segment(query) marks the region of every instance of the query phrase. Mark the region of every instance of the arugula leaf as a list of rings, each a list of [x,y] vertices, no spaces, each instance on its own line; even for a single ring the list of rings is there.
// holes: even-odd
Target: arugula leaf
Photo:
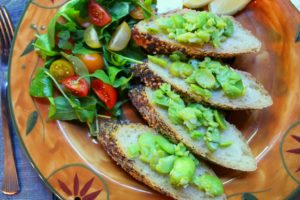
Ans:
[[[35,77],[32,81],[30,87],[29,91],[31,96],[38,97],[49,97],[53,96],[53,84],[50,78],[44,73],[45,69],[43,68],[39,68]]]
[[[48,26],[48,32],[47,32],[49,44],[50,45],[50,49],[54,48],[55,46],[55,31],[56,31],[55,29],[57,20],[61,15],[61,14],[59,11],[51,20]]]
[[[108,70],[109,80],[110,78],[111,83],[114,83],[116,78],[117,74],[123,70],[113,67],[109,67]]]
[[[109,77],[113,87],[118,88],[121,86],[122,86],[122,90],[123,89],[127,87],[130,80],[132,79],[133,75],[128,78],[124,77],[120,77],[120,78],[116,80],[116,76],[123,70],[113,67],[109,67],[108,70]]]
[[[113,21],[116,21],[126,16],[130,13],[130,3],[128,2],[122,2],[116,1],[112,7],[112,8],[109,9],[109,13],[110,13],[113,19]]]
[[[37,35],[37,39],[33,45],[34,45],[35,52],[36,50],[42,58],[45,59],[48,57],[46,56],[53,56],[58,55],[58,52],[52,50],[48,39],[48,35],[47,34],[43,34],[41,35]]]
[[[120,78],[116,80],[113,84],[114,87],[117,88],[121,87],[121,89],[123,89],[127,88],[130,80],[131,80],[133,76],[132,74],[129,78],[123,77]]]
[[[72,48],[72,53],[75,54],[90,54],[97,53],[97,51],[93,50],[91,50],[87,48],[83,45],[83,42],[80,42],[75,44],[73,50]]]
[[[151,18],[153,14],[151,6],[152,6],[152,0],[145,0],[144,3],[139,0],[129,0],[136,5],[141,7],[143,12],[143,14],[146,20]]]
[[[111,81],[108,75],[102,70],[97,70],[92,74],[90,76],[98,79],[108,84],[112,85]]]
[[[58,45],[58,47],[65,50],[71,50],[73,47],[73,43],[72,45],[70,41],[69,41],[71,37],[71,35],[70,31],[66,30],[59,31],[57,35],[59,40]]]
[[[103,48],[103,55],[106,61],[110,63],[115,66],[120,67],[125,65],[129,63],[134,63],[141,64],[144,62],[135,59],[133,58],[127,57],[116,53],[108,50],[104,45]]]
[[[113,67],[108,67],[108,74],[107,74],[102,70],[97,70],[92,74],[88,76],[90,76],[98,79],[108,84],[113,86],[113,87],[117,88],[121,87],[123,89],[127,87],[129,82],[132,78],[134,76],[127,77],[129,78],[123,77],[117,78],[117,75],[123,70]]]
[[[57,96],[59,97],[51,98],[53,97],[48,98],[50,102],[50,105],[48,114],[48,118],[52,120],[65,120],[63,121],[76,120],[77,118],[77,116],[72,107],[66,98],[62,96]]]
[[[74,109],[77,116],[78,120],[82,122],[93,123],[95,117],[96,109],[97,99],[93,97],[86,97],[80,99],[79,106]],[[74,97],[73,101],[75,99]]]
[[[87,81],[90,86],[90,78],[88,77],[89,73],[88,69],[87,68],[83,62],[77,57],[72,55],[69,55],[63,52],[60,53],[64,56],[62,57],[64,57],[72,64],[77,75],[78,74],[80,76],[85,76],[85,78]]]

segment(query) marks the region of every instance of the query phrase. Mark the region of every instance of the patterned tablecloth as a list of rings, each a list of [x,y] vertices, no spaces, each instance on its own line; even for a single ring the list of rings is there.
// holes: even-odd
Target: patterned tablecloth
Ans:
[[[21,190],[18,194],[10,197],[4,195],[0,192],[0,200],[30,200],[49,200],[54,199],[50,191],[46,187],[27,159],[18,139],[16,134],[13,132],[13,144],[15,152],[15,155]],[[22,16],[25,6],[29,0],[0,0],[0,5],[5,5],[11,17],[14,26],[16,27],[19,21],[20,16]],[[2,123],[0,123],[0,131],[1,129],[0,136],[0,181],[2,184],[3,170],[3,142],[2,127]]]

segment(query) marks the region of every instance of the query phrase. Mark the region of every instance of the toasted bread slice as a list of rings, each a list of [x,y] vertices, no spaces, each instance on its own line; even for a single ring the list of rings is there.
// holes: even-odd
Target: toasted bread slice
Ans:
[[[227,130],[221,133],[222,139],[225,141],[231,141],[234,143],[232,145],[226,148],[219,148],[214,152],[210,152],[206,146],[203,140],[197,141],[192,139],[184,126],[180,125],[174,125],[168,117],[168,113],[167,109],[161,107],[153,103],[154,94],[154,90],[148,87],[139,86],[133,89],[129,92],[129,95],[133,104],[139,111],[143,117],[148,123],[150,127],[154,128],[164,134],[173,141],[181,142],[186,145],[187,148],[196,155],[203,157],[215,163],[224,167],[242,171],[254,171],[256,168],[256,162],[247,143],[238,129],[233,125],[227,122]]]
[[[155,134],[157,134],[154,129],[152,129],[144,125],[138,124],[123,124],[123,125],[115,123],[107,122],[102,125],[101,132],[98,139],[112,159],[116,161],[123,169],[137,180],[142,182],[158,192],[179,200],[217,200],[226,199],[225,195],[217,197],[210,197],[204,192],[197,189],[191,185],[185,188],[176,188],[171,185],[168,176],[159,174],[150,168],[149,165],[143,162],[137,158],[135,159],[129,159],[127,151],[128,147],[132,144],[137,144],[139,135],[148,132]],[[200,175],[204,173],[214,174],[214,172],[203,163],[201,162],[196,171],[196,175]]]
[[[234,24],[234,31],[233,35],[221,44],[221,46],[216,48],[209,44],[203,46],[179,43],[173,39],[169,39],[167,35],[162,33],[152,34],[148,32],[148,28],[153,28],[157,27],[154,20],[148,21],[142,21],[135,25],[132,31],[132,35],[137,44],[141,46],[151,53],[156,54],[170,54],[175,51],[180,51],[194,58],[201,58],[205,56],[216,57],[232,57],[238,55],[249,53],[255,53],[259,51],[261,47],[261,43],[251,32],[247,30],[237,21],[233,17],[225,16],[232,20]],[[198,12],[193,10],[187,9],[183,9],[168,13],[158,17],[167,17],[174,14],[183,14],[189,12]]]
[[[201,102],[212,106],[224,109],[234,110],[255,109],[261,109],[272,105],[272,98],[260,83],[249,73],[233,69],[235,71],[241,76],[244,85],[246,89],[245,95],[241,97],[232,99],[226,96],[222,90],[213,91],[210,99],[204,99],[203,97],[193,93],[189,91],[189,85],[182,79],[172,76],[166,68],[163,68],[149,61],[148,61],[143,64],[133,66],[132,71],[134,75],[140,77],[145,84],[150,87],[155,88],[159,87],[163,83],[169,83],[172,87],[175,90],[179,93],[185,98],[189,98],[193,101],[197,102]]]

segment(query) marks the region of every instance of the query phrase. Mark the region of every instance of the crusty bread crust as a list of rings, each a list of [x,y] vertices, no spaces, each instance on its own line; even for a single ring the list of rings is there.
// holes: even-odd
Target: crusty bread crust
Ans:
[[[231,99],[225,96],[222,91],[215,91],[214,93],[218,97],[213,97],[207,100],[200,96],[195,94],[188,91],[188,85],[184,82],[178,84],[174,83],[177,81],[171,81],[171,79],[175,79],[174,77],[170,77],[169,73],[166,69],[162,69],[159,67],[154,67],[162,71],[156,72],[152,65],[152,69],[149,65],[149,62],[145,62],[145,63],[132,66],[131,68],[132,72],[135,76],[140,77],[142,82],[144,82],[146,86],[153,88],[158,88],[161,84],[165,83],[169,83],[175,91],[181,95],[186,101],[193,101],[206,104],[215,107],[230,110],[234,110],[257,109],[261,109],[272,105],[273,103],[272,99],[268,92],[264,89],[263,85],[260,83],[249,73],[233,69],[234,70],[241,75],[243,83],[247,83],[250,88],[246,88],[246,93],[244,97],[239,98],[235,99]],[[250,92],[255,90],[256,94],[253,94]]]
[[[250,31],[245,29],[241,24],[232,17],[226,16],[231,19],[234,23],[234,29],[235,31],[232,37],[223,42],[220,47],[216,48],[209,44],[203,46],[187,44],[183,44],[179,43],[175,40],[170,39],[162,34],[158,34],[154,35],[147,32],[146,27],[151,26],[154,22],[154,20],[148,21],[142,21],[135,25],[132,31],[132,36],[136,43],[141,46],[146,50],[151,53],[156,54],[170,54],[175,51],[180,51],[193,58],[202,58],[206,56],[224,58],[233,57],[237,55],[245,54],[250,53],[255,53],[259,51],[261,47],[261,43]],[[160,17],[170,16],[175,13],[182,14],[189,12],[197,12],[189,9],[182,9],[169,13],[159,16]]]
[[[224,167],[242,171],[253,171],[257,169],[255,160],[247,143],[242,135],[238,129],[233,125],[227,123],[228,129],[226,133],[224,132],[223,134],[226,139],[233,139],[233,146],[224,149],[220,149],[213,153],[209,151],[205,145],[201,142],[193,141],[183,127],[178,127],[181,125],[173,125],[167,117],[162,115],[162,109],[150,102],[151,101],[147,92],[151,89],[141,86],[139,86],[129,91],[129,95],[133,104],[138,110],[144,119],[148,122],[149,126],[157,130],[169,138],[175,143],[181,142],[184,143],[187,148],[196,155],[200,156],[213,162]]]
[[[137,138],[139,133],[133,132],[137,129],[141,129],[145,131],[155,133],[153,129],[141,124],[122,124],[114,122],[106,122],[101,125],[100,133],[98,138],[104,149],[112,159],[134,178],[139,181],[147,185],[153,189],[163,194],[171,197],[175,199],[184,200],[192,199],[195,200],[223,200],[227,197],[224,195],[217,197],[211,197],[205,194],[204,192],[194,189],[193,192],[189,192],[191,198],[183,198],[181,194],[182,190],[186,190],[186,188],[182,188],[181,190],[172,190],[176,192],[169,192],[163,184],[156,184],[152,176],[146,176],[139,170],[139,166],[135,160],[131,160],[126,157],[126,154],[120,145],[120,142],[127,142],[125,141],[119,141],[118,134],[120,134],[123,128],[132,128],[132,134],[136,134]],[[214,174],[214,172],[208,168],[202,162],[201,167],[211,174]],[[146,163],[144,167],[145,169],[146,165]]]

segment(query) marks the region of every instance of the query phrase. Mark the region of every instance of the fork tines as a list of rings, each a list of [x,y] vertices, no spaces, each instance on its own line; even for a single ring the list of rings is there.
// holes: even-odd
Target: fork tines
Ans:
[[[6,9],[4,6],[0,6],[0,33],[2,41],[2,42],[4,49],[9,49],[10,45],[11,45],[14,33],[13,27],[11,23],[11,21],[8,14]]]

